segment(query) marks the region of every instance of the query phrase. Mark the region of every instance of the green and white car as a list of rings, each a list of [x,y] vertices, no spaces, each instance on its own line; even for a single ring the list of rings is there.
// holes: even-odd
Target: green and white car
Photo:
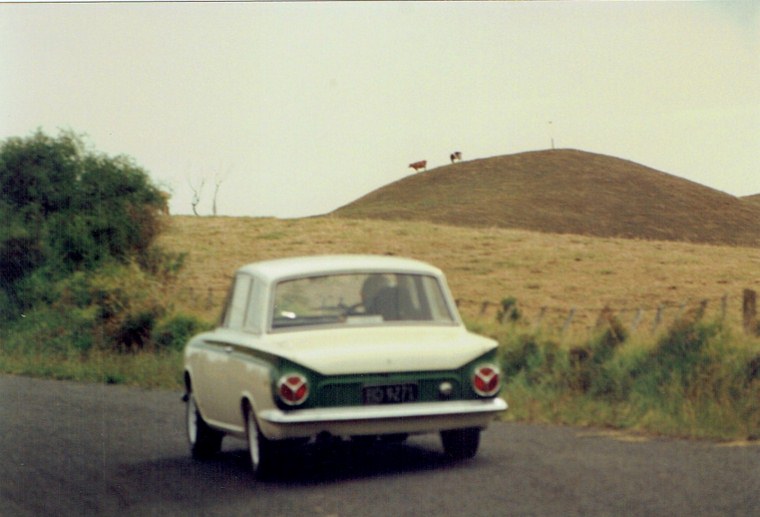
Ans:
[[[200,459],[219,452],[224,435],[247,439],[252,469],[259,475],[276,461],[275,446],[326,438],[370,441],[376,437],[404,438],[410,434],[440,432],[444,450],[453,457],[466,458],[476,455],[481,433],[496,414],[507,409],[506,401],[498,397],[501,386],[495,341],[469,332],[462,323],[441,270],[416,260],[385,256],[337,255],[281,259],[249,264],[237,270],[218,329],[195,336],[186,344],[184,368],[187,408],[187,431],[192,455]]]

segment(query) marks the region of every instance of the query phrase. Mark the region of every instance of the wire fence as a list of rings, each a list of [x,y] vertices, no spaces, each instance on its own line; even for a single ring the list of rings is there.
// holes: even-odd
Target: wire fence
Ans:
[[[542,331],[566,336],[594,331],[607,319],[614,316],[629,332],[654,334],[668,327],[681,318],[704,319],[742,327],[747,334],[758,335],[759,331],[757,320],[756,292],[746,288],[740,295],[727,295],[711,298],[685,299],[680,302],[666,302],[643,305],[615,307],[607,305],[597,305],[564,307],[526,303],[510,299],[497,302],[486,300],[456,299],[456,303],[461,313],[468,319],[484,321],[489,320],[504,324],[519,322],[521,326],[537,332]],[[178,289],[174,296],[192,309],[217,316],[221,310],[227,295],[227,288],[194,289],[187,286]]]
[[[597,329],[612,317],[616,318],[629,332],[654,334],[679,320],[687,317],[694,320],[707,319],[733,325],[740,325],[747,334],[758,335],[760,330],[757,323],[756,292],[746,288],[740,296],[725,295],[715,298],[686,299],[678,303],[667,302],[629,307],[617,307],[597,305],[564,307],[526,304],[510,299],[500,302],[458,299],[457,304],[461,312],[469,318],[495,321],[501,324],[517,323],[536,332],[546,331],[564,336],[581,332],[589,333]]]

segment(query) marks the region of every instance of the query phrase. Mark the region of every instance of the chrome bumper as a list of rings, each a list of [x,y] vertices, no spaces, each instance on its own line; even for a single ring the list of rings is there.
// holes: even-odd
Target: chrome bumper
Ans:
[[[507,402],[500,398],[479,400],[360,406],[295,410],[285,411],[277,409],[262,410],[258,415],[263,433],[271,438],[281,438],[313,435],[323,431],[338,435],[429,432],[464,427],[485,427],[496,414],[505,411],[508,407]]]

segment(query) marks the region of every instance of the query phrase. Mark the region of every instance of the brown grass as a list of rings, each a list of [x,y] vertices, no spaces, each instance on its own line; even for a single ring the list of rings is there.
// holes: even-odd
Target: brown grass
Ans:
[[[516,228],[542,232],[642,239],[755,246],[760,246],[760,203],[740,199],[686,180],[622,159],[575,150],[549,150],[523,153],[461,162],[414,175],[381,188],[333,212],[340,217],[394,220],[422,220],[459,226]]]
[[[243,218],[175,216],[158,242],[169,251],[190,251],[173,298],[178,308],[211,320],[218,315],[231,276],[241,264],[270,258],[329,253],[360,253],[391,254],[421,259],[443,269],[466,318],[478,318],[483,301],[498,302],[509,295],[515,297],[527,318],[534,318],[544,306],[560,320],[571,307],[575,307],[580,321],[592,321],[605,305],[618,313],[627,308],[626,318],[633,318],[634,309],[645,308],[643,325],[649,325],[659,304],[672,304],[671,315],[681,303],[697,304],[701,299],[709,299],[712,311],[719,310],[721,297],[728,295],[727,315],[738,321],[741,309],[741,293],[744,288],[760,289],[760,249],[756,248],[551,234],[498,228],[469,228],[421,222],[355,220],[331,216],[302,219]],[[486,315],[491,319],[495,312],[492,305]]]

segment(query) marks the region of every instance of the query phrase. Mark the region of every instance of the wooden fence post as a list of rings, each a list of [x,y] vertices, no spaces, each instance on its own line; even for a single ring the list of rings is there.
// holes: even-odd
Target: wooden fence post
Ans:
[[[745,333],[754,335],[758,333],[757,322],[756,297],[756,291],[749,289],[744,289],[743,294],[743,321]]]
[[[721,299],[721,322],[725,322],[727,311],[727,305],[728,295],[724,295]]]
[[[657,329],[662,320],[664,308],[662,304],[659,304],[656,313],[651,332],[654,333]]]
[[[643,310],[639,307],[636,312],[635,316],[631,324],[631,332],[635,332],[638,326],[641,321],[643,314]]]
[[[707,308],[709,301],[708,299],[703,299],[700,303],[700,305],[698,309],[697,308],[696,318],[697,322],[703,318]]]
[[[571,308],[571,309],[561,331],[561,335],[564,335],[572,323],[576,311],[575,307]]]
[[[211,309],[213,306],[213,295],[212,288],[210,287],[208,288],[206,309]]]
[[[542,306],[540,310],[539,314],[537,317],[534,329],[536,332],[540,329],[543,318],[546,312],[547,308],[546,306]]]

